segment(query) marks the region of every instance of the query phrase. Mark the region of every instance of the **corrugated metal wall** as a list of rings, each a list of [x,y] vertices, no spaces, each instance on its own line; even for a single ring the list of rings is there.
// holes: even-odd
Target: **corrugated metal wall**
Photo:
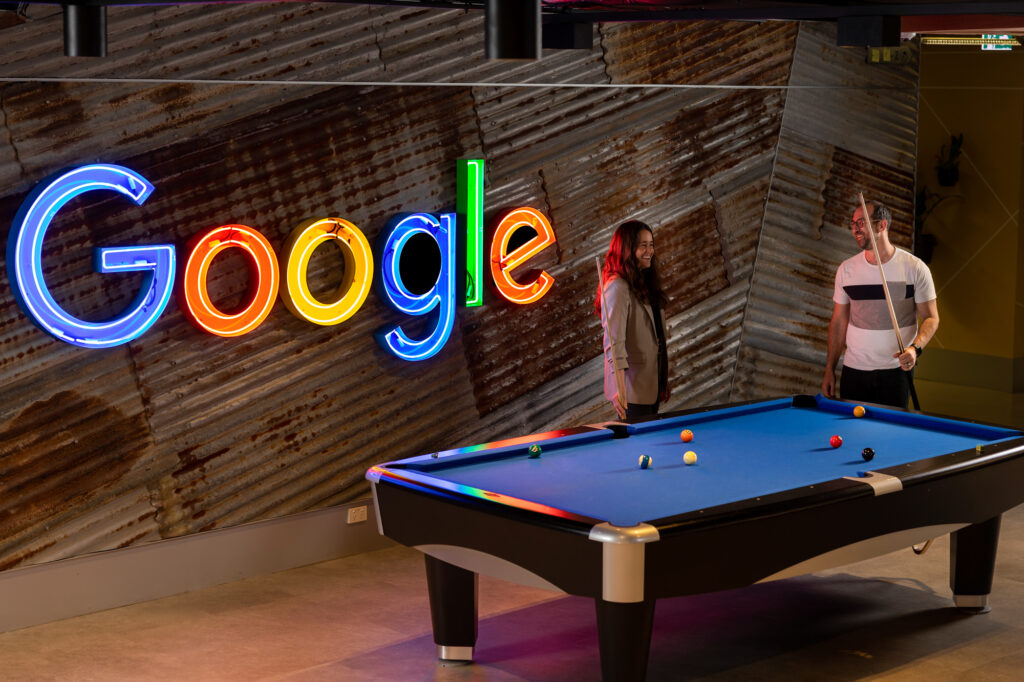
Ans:
[[[862,51],[835,47],[834,33],[814,24],[804,24],[796,43],[788,101],[776,151],[776,158],[744,322],[739,362],[734,377],[735,399],[753,399],[801,391],[818,392],[823,371],[836,265],[855,251],[848,224],[859,193],[887,204],[893,211],[892,241],[902,247],[912,246],[917,118],[917,64],[866,66]]]
[[[599,325],[593,313],[594,256],[604,254],[614,225],[630,217],[651,222],[671,300],[668,312],[674,395],[669,407],[710,404],[766,393],[817,390],[832,267],[850,247],[844,226],[851,192],[862,186],[890,197],[901,219],[911,211],[916,71],[864,64],[863,51],[838,51],[828,27],[777,22],[603,25],[592,51],[547,52],[539,64],[490,63],[482,58],[482,17],[476,13],[334,5],[257,5],[110,9],[110,57],[103,60],[63,59],[59,10],[32,8],[28,19],[3,28],[2,76],[23,80],[0,85],[0,213],[5,231],[28,190],[55,169],[98,160],[127,164],[158,188],[142,208],[100,195],[82,197],[57,219],[44,250],[49,286],[67,310],[91,320],[116,314],[135,296],[138,278],[93,274],[90,249],[96,245],[173,242],[181,249],[193,233],[234,221],[259,228],[277,249],[304,218],[347,217],[373,241],[391,216],[403,211],[444,212],[455,204],[455,159],[473,155],[487,159],[486,218],[514,205],[536,206],[550,217],[559,241],[534,262],[557,278],[552,292],[534,306],[511,306],[488,291],[483,308],[460,308],[453,336],[439,356],[419,364],[392,359],[373,339],[375,329],[405,321],[373,295],[353,318],[332,329],[304,323],[279,304],[257,332],[226,340],[196,331],[173,302],[153,328],[129,345],[105,351],[86,351],[54,340],[33,326],[15,303],[5,273],[0,288],[0,568],[34,563],[341,503],[367,494],[362,472],[375,461],[611,417],[601,393]],[[244,260],[228,257],[217,262],[209,285],[218,303],[240,302],[247,284]],[[339,259],[319,251],[311,275],[312,288],[327,291]],[[833,78],[830,91],[786,89],[787,83],[818,83]]]

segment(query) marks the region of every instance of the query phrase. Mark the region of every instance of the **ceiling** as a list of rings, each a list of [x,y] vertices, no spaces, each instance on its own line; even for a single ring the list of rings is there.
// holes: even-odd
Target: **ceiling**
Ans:
[[[907,0],[900,2],[884,0],[843,0],[824,2],[810,0],[783,2],[772,0],[721,0],[699,1],[661,0],[542,0],[542,6],[551,19],[556,15],[562,20],[601,22],[611,21],[717,19],[750,20],[835,20],[858,17],[900,16],[901,33],[912,33],[977,35],[982,33],[1024,34],[1024,2],[1001,0],[965,2],[961,1]]]
[[[901,16],[903,32],[972,33],[995,32],[1024,34],[1024,4],[1018,0],[905,0],[898,2],[887,0],[789,0],[540,0],[546,22],[590,23],[628,21],[661,21],[715,19],[748,20],[836,20],[849,17]],[[331,2],[390,6],[483,10],[488,0],[325,0]],[[90,7],[149,4],[214,4],[216,0],[182,0],[164,3],[141,0],[75,0],[74,5]],[[0,9],[13,10],[29,4],[60,4],[55,2],[39,3],[0,2]],[[243,2],[265,2],[269,0],[239,0]]]
[[[828,2],[809,0],[793,0],[786,2],[774,0],[710,0],[694,1],[672,0],[542,0],[543,8],[550,13],[562,13],[604,21],[615,21],[645,19],[669,20],[676,19],[782,19],[793,20],[836,19],[841,17],[882,15],[890,16],[963,15],[991,14],[1024,15],[1024,4],[1018,1],[1000,0],[966,2],[962,1],[910,0],[895,2],[888,0],[840,0]],[[1024,17],[1017,22],[1024,24]]]
[[[838,20],[850,18],[899,17],[902,33],[962,34],[1003,33],[1024,35],[1024,4],[1018,0],[905,0],[898,2],[887,0],[837,0],[827,1],[805,0],[619,0],[540,0],[546,23],[563,22],[584,23],[635,21],[722,20]],[[360,4],[484,10],[487,0],[344,0]],[[116,4],[131,4],[139,0],[117,0]],[[103,5],[108,0],[86,0]]]
[[[1024,4],[1019,0],[905,0],[898,2],[887,0],[788,0],[539,0],[547,20],[567,19],[582,22],[643,21],[660,21],[706,19],[761,20],[833,20],[844,17],[885,16],[917,17],[919,21],[943,26],[964,21],[971,17],[984,17],[982,23],[1024,25]],[[483,10],[488,0],[322,0],[320,1],[389,6]],[[216,4],[217,0],[179,0],[175,2],[155,2],[143,0],[74,0],[73,5],[94,7],[151,4]],[[0,2],[0,9],[11,9],[30,4],[63,4],[58,2],[32,3]],[[232,0],[238,2],[266,2],[275,0]],[[510,0],[514,2],[526,2],[530,0]]]
[[[649,21],[726,20],[752,21],[787,20],[836,21],[841,45],[896,45],[909,34],[952,35],[1006,34],[1024,36],[1024,3],[1019,0],[904,0],[900,2],[885,0],[688,0],[532,0],[540,3],[545,30],[567,28],[565,24]],[[200,5],[217,3],[210,0],[180,0],[162,3],[143,0],[75,0],[65,4],[65,32],[76,46],[65,53],[74,56],[103,56],[105,52],[105,15],[88,15],[108,6],[152,4]],[[320,0],[342,4],[354,4],[484,11],[489,0]],[[0,10],[19,11],[30,5],[61,3],[0,2]],[[229,0],[236,2],[267,2],[276,0]],[[502,0],[527,5],[531,0]]]

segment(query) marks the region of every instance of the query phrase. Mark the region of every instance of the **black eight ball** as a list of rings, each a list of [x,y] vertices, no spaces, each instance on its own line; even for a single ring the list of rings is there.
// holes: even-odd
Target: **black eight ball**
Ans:
[[[865,461],[870,461],[874,458],[875,453],[873,449],[869,447],[862,449],[862,456]]]

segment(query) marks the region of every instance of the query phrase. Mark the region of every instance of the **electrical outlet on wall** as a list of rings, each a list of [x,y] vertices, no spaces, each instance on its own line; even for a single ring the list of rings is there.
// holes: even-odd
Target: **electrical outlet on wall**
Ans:
[[[367,521],[368,510],[366,505],[360,505],[348,509],[347,514],[347,524],[353,524]]]

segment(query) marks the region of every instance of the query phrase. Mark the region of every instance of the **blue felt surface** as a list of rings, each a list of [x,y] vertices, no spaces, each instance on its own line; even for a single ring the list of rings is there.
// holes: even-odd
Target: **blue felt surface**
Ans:
[[[974,450],[975,446],[1022,435],[1015,431],[874,408],[863,418],[852,417],[849,404],[823,401],[820,409],[796,408],[786,399],[636,425],[630,438],[616,440],[604,433],[588,437],[577,436],[541,442],[543,451],[539,460],[527,457],[528,443],[489,452],[455,451],[440,459],[425,460],[420,457],[412,469],[447,481],[543,504],[624,526],[796,488],[962,450]],[[692,466],[683,465],[682,456],[688,449],[697,452],[699,462]],[[637,467],[640,454],[652,456],[654,465],[645,471]],[[685,445],[678,436],[685,427],[695,432],[694,441]],[[871,447],[877,453],[871,462],[862,461],[862,448]],[[843,446],[834,450],[828,443],[834,433],[843,437]]]

